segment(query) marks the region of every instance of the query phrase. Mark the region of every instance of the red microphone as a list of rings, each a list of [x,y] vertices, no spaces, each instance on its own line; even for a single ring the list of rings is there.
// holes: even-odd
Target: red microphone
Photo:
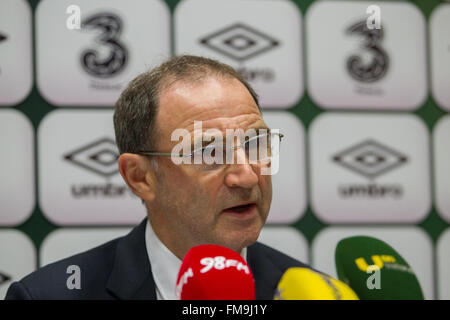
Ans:
[[[236,252],[230,249],[217,245],[200,245],[190,249],[184,258],[178,274],[176,289],[176,295],[182,300],[255,300],[255,289],[254,278],[248,265],[244,259]]]

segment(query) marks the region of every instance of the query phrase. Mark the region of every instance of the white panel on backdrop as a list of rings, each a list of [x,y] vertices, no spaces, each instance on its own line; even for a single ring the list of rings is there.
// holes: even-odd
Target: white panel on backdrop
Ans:
[[[138,224],[145,216],[145,210],[139,199],[134,196],[123,180],[118,171],[117,159],[119,154],[116,146],[112,119],[114,114],[112,110],[83,111],[78,110],[57,110],[48,114],[42,121],[38,130],[39,202],[44,215],[55,224],[66,225]]]
[[[114,0],[44,0],[39,3],[36,12],[37,83],[40,92],[50,103],[63,106],[112,106],[130,80],[170,57],[170,14],[167,6],[163,0],[130,0],[126,1]],[[78,28],[76,16],[80,12],[80,27]]]
[[[309,251],[308,244],[305,238],[299,231],[292,227],[280,227],[268,226],[266,225],[262,230],[258,239],[258,241],[282,252],[304,263],[309,263]]]
[[[19,103],[27,96],[31,89],[32,85],[32,44],[31,11],[30,7],[27,1],[23,0],[2,0],[0,3],[0,105],[14,105]]]
[[[437,264],[437,278],[439,281],[437,282],[438,286],[438,298],[442,300],[450,300],[450,244],[450,228],[447,228],[445,232],[443,232],[437,242],[436,248]]]
[[[111,240],[124,236],[130,232],[131,228],[63,228],[52,232],[44,240],[40,249],[40,265],[41,267],[46,265],[71,256],[91,249],[101,245]]]
[[[23,233],[19,231],[10,229],[1,229],[0,234],[0,299],[4,299],[5,296],[9,287],[12,282],[21,280],[25,276],[32,272],[36,269],[36,252],[33,244],[29,238]]]
[[[433,132],[434,165],[435,196],[436,206],[441,217],[450,223],[450,115],[445,115],[436,125]]]
[[[287,1],[249,1],[229,0],[225,1],[211,0],[184,0],[179,3],[175,10],[174,16],[175,22],[175,49],[177,54],[191,54],[204,56],[219,60],[234,67],[244,75],[260,96],[260,105],[264,107],[287,108],[293,107],[299,100],[303,93],[303,76],[301,46],[301,16],[299,10],[294,3]]]
[[[337,277],[335,262],[335,251],[337,243],[344,238],[361,235],[373,237],[381,240],[387,243],[401,255],[412,268],[420,283],[425,299],[434,299],[433,248],[431,240],[428,235],[419,228],[414,227],[329,227],[320,232],[314,239],[312,245],[312,259],[313,267],[334,277]],[[383,286],[382,279],[381,280],[381,287]]]
[[[425,20],[419,9],[409,2],[328,1],[315,1],[309,9],[306,15],[307,43],[307,85],[308,91],[315,102],[322,107],[332,109],[338,108],[347,109],[392,109],[411,110],[420,107],[427,95]],[[365,12],[369,5],[377,5],[380,9],[380,28],[368,29],[367,20],[371,16]]]
[[[309,146],[310,150],[311,201],[313,209],[322,220],[328,223],[417,223],[426,217],[431,207],[430,183],[429,140],[428,131],[423,122],[417,116],[405,114],[385,114],[328,113],[318,116],[311,125]]]
[[[433,96],[437,103],[443,108],[450,111],[450,31],[450,4],[440,4],[433,12],[430,18],[429,34],[430,40],[431,81],[431,88]]]
[[[279,170],[272,178],[273,197],[270,212],[268,218],[268,223],[292,223],[300,219],[304,214],[306,207],[306,188],[305,165],[305,146],[304,129],[302,124],[297,117],[287,112],[281,111],[265,111],[263,115],[264,120],[269,127],[273,129],[279,129],[284,136],[280,145]]]
[[[34,136],[32,126],[28,118],[18,111],[10,109],[0,110],[0,147],[2,156],[0,170],[0,225],[5,225],[9,226],[18,225],[25,221],[31,214],[35,204],[34,142]]]

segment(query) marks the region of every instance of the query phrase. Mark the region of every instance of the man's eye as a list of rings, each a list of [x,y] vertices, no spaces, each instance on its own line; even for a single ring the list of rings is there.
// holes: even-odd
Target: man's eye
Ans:
[[[210,153],[214,153],[215,147],[215,146],[211,144],[206,146],[205,147],[194,150],[192,154],[194,155],[198,155],[203,156],[204,154],[208,154],[209,155]]]

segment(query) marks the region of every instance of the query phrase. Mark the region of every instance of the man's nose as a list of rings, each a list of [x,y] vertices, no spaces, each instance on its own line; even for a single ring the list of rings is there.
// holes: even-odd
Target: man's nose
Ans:
[[[236,157],[234,163],[228,166],[227,171],[225,178],[225,184],[229,187],[238,187],[250,189],[251,188],[258,184],[259,179],[254,167],[250,164],[248,159],[247,159],[244,151],[241,147],[236,150]]]

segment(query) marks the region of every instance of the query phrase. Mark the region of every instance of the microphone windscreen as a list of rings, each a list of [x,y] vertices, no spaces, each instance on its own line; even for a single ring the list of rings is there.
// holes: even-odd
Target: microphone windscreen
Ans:
[[[358,297],[353,290],[344,283],[338,280],[333,278],[306,268],[289,268],[283,275],[278,285],[274,299],[277,300],[358,300]]]
[[[244,259],[236,252],[230,249],[217,245],[200,245],[190,249],[184,258],[178,274],[176,290],[176,294],[182,300],[255,300],[255,288],[254,279],[250,268]]]
[[[419,300],[423,300],[424,298],[418,279],[412,269],[399,253],[389,245],[383,241],[367,236],[355,236],[341,240],[337,245],[335,255],[335,259],[338,278],[348,284],[358,295],[362,300],[379,299],[394,300],[398,299]]]

